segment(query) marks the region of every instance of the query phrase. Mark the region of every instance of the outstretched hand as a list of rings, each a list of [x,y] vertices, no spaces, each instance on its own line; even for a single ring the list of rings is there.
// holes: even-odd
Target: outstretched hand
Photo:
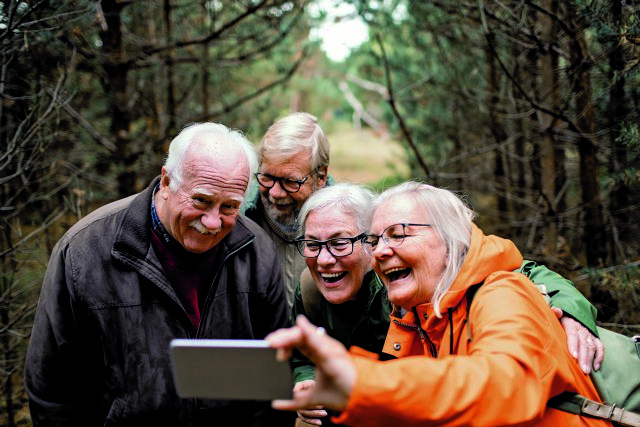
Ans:
[[[293,327],[274,331],[265,338],[269,342],[270,346],[277,349],[277,356],[279,360],[287,360],[291,355],[293,348],[297,348],[311,360],[316,365],[316,382],[314,387],[294,389],[293,400],[276,400],[271,403],[273,408],[283,410],[298,410],[315,406],[321,406],[340,411],[346,407],[355,381],[356,371],[348,351],[340,342],[326,335],[323,328],[318,328],[313,325],[303,316],[298,316],[296,323]]]
[[[600,369],[604,356],[605,349],[603,344],[600,339],[591,334],[589,330],[574,319],[568,316],[564,316],[562,310],[554,306],[552,310],[561,323],[565,331],[567,338],[567,343],[569,350],[572,355],[579,363],[581,368],[585,374],[590,374],[592,365],[595,371]]]

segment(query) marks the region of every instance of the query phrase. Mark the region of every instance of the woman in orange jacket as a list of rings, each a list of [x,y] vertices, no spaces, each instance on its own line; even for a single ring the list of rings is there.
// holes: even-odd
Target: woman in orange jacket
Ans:
[[[474,215],[453,193],[424,184],[409,182],[381,193],[374,205],[368,241],[375,257],[374,268],[387,288],[390,301],[396,306],[385,345],[385,352],[398,356],[396,360],[381,362],[353,347],[351,352],[301,317],[293,328],[277,331],[266,338],[286,358],[295,345],[316,364],[316,387],[295,393],[293,401],[274,401],[273,406],[280,409],[296,409],[315,403],[341,412],[333,421],[349,425],[368,426],[499,426],[518,425],[547,426],[608,426],[609,422],[566,413],[546,406],[550,398],[566,391],[575,391],[593,400],[600,401],[592,382],[568,352],[561,326],[538,291],[526,277],[512,271],[522,263],[522,257],[511,241],[492,236],[486,236],[472,223]],[[469,290],[479,284],[472,305],[468,307]]]

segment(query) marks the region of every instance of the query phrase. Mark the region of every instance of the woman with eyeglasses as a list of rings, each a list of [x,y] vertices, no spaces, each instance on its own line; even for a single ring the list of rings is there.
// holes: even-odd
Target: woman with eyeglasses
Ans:
[[[297,241],[297,249],[305,259],[307,267],[296,290],[291,319],[303,314],[317,325],[321,325],[328,334],[337,339],[346,347],[356,346],[374,352],[381,352],[389,323],[391,307],[382,284],[372,269],[372,257],[368,246],[363,243],[366,236],[366,215],[373,199],[373,193],[364,187],[343,183],[321,189],[314,193],[302,207],[298,220],[300,237]],[[307,357],[298,352],[294,352],[291,362],[296,391],[311,387],[314,383],[314,365]],[[335,426],[322,406],[298,410],[298,419],[312,425]]]
[[[575,391],[593,400],[600,401],[592,382],[568,351],[562,327],[534,285],[523,275],[513,271],[522,264],[522,256],[511,241],[483,234],[473,223],[474,214],[454,193],[424,184],[409,182],[385,191],[374,202],[367,241],[373,251],[375,271],[385,285],[394,310],[383,351],[399,358],[381,363],[373,353],[348,352],[342,344],[300,316],[295,326],[272,333],[267,339],[283,359],[296,347],[316,365],[314,387],[294,391],[293,401],[273,401],[274,408],[293,410],[318,405],[341,412],[333,421],[351,425],[374,426],[448,425],[489,426],[522,425],[545,426],[607,426],[609,422],[571,414],[546,407],[550,398],[566,391]],[[323,234],[317,240],[331,238]],[[473,305],[468,306],[473,293]]]

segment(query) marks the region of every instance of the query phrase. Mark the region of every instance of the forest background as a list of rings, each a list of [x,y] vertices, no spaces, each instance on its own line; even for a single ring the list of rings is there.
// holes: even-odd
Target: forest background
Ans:
[[[487,232],[513,239],[525,256],[568,276],[599,310],[599,324],[630,334],[638,333],[640,321],[638,291],[640,239],[640,131],[639,127],[640,95],[640,23],[637,0],[567,0],[473,1],[347,0],[335,3],[353,5],[353,15],[368,25],[369,38],[341,62],[328,59],[314,35],[326,17],[314,0],[179,0],[26,1],[0,0],[0,426],[31,425],[21,378],[33,315],[49,254],[57,239],[77,220],[100,205],[137,192],[159,173],[169,140],[187,123],[213,120],[243,131],[256,143],[274,120],[294,110],[315,114],[334,143],[332,169],[340,179],[355,179],[379,190],[405,179],[418,179],[457,191],[479,213],[478,224]],[[339,175],[345,167],[357,175]]]

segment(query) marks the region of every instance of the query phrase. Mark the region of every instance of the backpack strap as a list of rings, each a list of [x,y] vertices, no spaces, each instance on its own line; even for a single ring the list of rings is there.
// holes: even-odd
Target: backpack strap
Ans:
[[[472,341],[472,336],[469,317],[470,310],[472,302],[479,288],[483,285],[484,281],[480,282],[480,283],[473,285],[468,288],[466,293],[467,305],[467,323],[466,323],[468,335],[468,341]]]
[[[548,400],[547,406],[577,415],[585,415],[590,417],[610,420],[623,426],[640,427],[640,414],[634,413],[618,407],[614,404],[596,402],[578,394],[573,392],[564,392]]]
[[[321,293],[317,288],[308,268],[305,268],[301,274],[300,283],[301,296],[305,312],[309,321],[315,325],[320,325],[320,315],[319,308],[323,297]]]

